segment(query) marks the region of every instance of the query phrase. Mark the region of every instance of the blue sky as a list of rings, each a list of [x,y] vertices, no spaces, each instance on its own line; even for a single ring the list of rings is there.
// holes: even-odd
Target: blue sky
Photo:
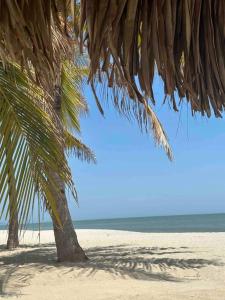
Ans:
[[[79,196],[79,208],[70,200],[70,206],[73,219],[89,219],[123,217],[161,215],[220,212],[225,212],[225,157],[224,153],[225,147],[225,126],[224,119],[208,118],[197,115],[193,118],[187,104],[183,105],[181,113],[174,113],[168,104],[162,105],[163,99],[163,85],[157,77],[154,84],[155,96],[159,104],[154,109],[163,124],[173,149],[174,159],[172,163],[168,160],[163,150],[155,145],[151,135],[142,134],[135,122],[131,123],[125,118],[120,116],[110,104],[104,103],[105,119],[101,116],[96,107],[94,99],[88,88],[85,93],[89,104],[90,110],[89,116],[81,119],[82,135],[82,140],[93,149],[97,158],[97,165],[91,165],[80,162],[76,159],[70,157],[70,163],[78,192]]]

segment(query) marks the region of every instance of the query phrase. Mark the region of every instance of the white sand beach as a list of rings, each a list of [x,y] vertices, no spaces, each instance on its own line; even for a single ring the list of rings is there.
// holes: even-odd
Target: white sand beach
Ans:
[[[46,299],[62,300],[73,299],[78,300],[119,299],[184,300],[188,299],[215,300],[225,300],[225,233],[141,233],[107,230],[77,230],[80,243],[85,249],[89,258],[88,262],[79,264],[65,263],[57,263],[53,232],[49,231],[41,231],[41,244],[38,246],[38,232],[26,231],[21,239],[22,247],[14,251],[6,251],[3,244],[6,240],[6,231],[0,231],[0,298],[15,299],[48,300]]]

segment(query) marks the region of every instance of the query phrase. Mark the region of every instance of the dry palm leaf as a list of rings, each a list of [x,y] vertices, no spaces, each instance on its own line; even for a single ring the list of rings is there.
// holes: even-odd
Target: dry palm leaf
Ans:
[[[108,72],[109,86],[125,86],[129,94],[136,102],[145,95],[154,101],[152,86],[154,74],[157,69],[164,82],[165,94],[170,96],[174,109],[178,110],[174,98],[174,93],[178,92],[180,98],[186,97],[187,101],[191,102],[192,112],[199,111],[210,116],[212,109],[216,116],[220,116],[224,109],[225,89],[225,0],[185,0],[181,1],[175,0],[114,0],[82,0],[78,1],[68,0],[38,0],[34,1],[12,0],[0,0],[0,59],[5,62],[8,58],[16,61],[29,70],[31,65],[35,68],[38,80],[51,78],[55,71],[54,65],[58,56],[54,54],[52,27],[57,28],[58,32],[57,37],[59,48],[67,53],[67,42],[71,40],[73,34],[70,30],[71,20],[74,16],[74,32],[78,31],[77,22],[80,9],[80,28],[81,48],[84,43],[87,44],[91,61],[90,80],[100,71]]]
[[[67,45],[71,39],[69,27],[68,15],[71,15],[71,5],[72,1],[62,0],[53,0],[49,1],[43,0],[29,0],[25,1],[21,0],[0,0],[0,61],[15,61],[29,71],[31,67],[35,69],[36,81],[40,83],[43,80],[51,82],[55,75],[55,66],[58,62],[57,60],[58,56],[54,53],[56,45],[61,53],[67,49]],[[51,31],[53,27],[55,30]]]
[[[174,110],[177,110],[174,94],[177,92],[180,98],[186,98],[190,102],[193,113],[197,111],[210,116],[213,109],[215,116],[220,117],[225,105],[225,1],[221,0],[185,0],[181,1],[175,0],[117,0],[113,1],[107,0],[81,0],[79,4],[81,8],[80,33],[81,45],[87,44],[91,63],[90,77],[91,81],[102,72],[106,72],[109,86],[118,87],[123,86],[134,101],[142,103],[144,98],[148,96],[154,103],[154,97],[152,89],[154,73],[156,69],[163,80],[165,96],[169,95],[173,105]]]

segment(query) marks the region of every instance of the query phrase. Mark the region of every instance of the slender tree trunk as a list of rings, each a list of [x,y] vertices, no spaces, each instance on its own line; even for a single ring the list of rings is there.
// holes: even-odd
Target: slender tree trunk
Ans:
[[[18,213],[16,207],[13,212],[13,209],[10,205],[10,214],[9,225],[8,232],[7,249],[11,250],[18,247],[19,245],[18,231],[19,231],[18,217]]]
[[[11,250],[18,247],[19,245],[18,231],[19,231],[18,217],[17,204],[17,199],[16,184],[14,175],[13,164],[13,158],[10,150],[9,152],[8,149],[5,149],[6,161],[7,161],[8,169],[8,179],[9,199],[9,225],[8,232],[7,249]],[[11,136],[9,133],[9,140],[11,140]]]
[[[60,262],[67,261],[74,262],[78,262],[87,260],[87,257],[78,242],[77,236],[74,229],[67,202],[65,191],[65,184],[57,174],[53,174],[55,180],[54,180],[61,193],[55,192],[54,196],[56,201],[56,206],[57,210],[62,226],[58,224],[56,219],[54,216],[52,217],[54,230],[55,240],[56,244],[58,261]],[[61,101],[61,89],[60,85],[55,87],[54,108],[59,118],[57,126],[61,127],[61,131],[63,135],[62,125],[60,121]],[[64,149],[61,150],[64,151]]]
[[[86,260],[87,258],[83,250],[80,246],[78,242],[77,236],[74,229],[70,214],[68,207],[67,200],[65,194],[65,189],[64,184],[59,177],[55,174],[55,180],[57,184],[61,191],[61,195],[57,195],[55,196],[58,215],[62,224],[62,228],[58,223],[54,216],[53,219],[53,223],[55,239],[56,244],[58,261],[62,262],[63,261],[77,262]]]

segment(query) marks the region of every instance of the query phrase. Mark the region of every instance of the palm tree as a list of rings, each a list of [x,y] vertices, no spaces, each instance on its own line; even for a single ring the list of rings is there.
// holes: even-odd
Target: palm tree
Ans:
[[[17,2],[11,3],[2,2],[1,7],[5,12],[4,19],[0,17],[0,46],[1,58],[6,65],[10,60],[23,66],[32,81],[41,87],[44,92],[45,102],[51,112],[50,120],[54,125],[61,143],[56,149],[59,150],[59,155],[55,162],[59,162],[63,169],[60,173],[57,167],[53,167],[43,162],[37,166],[42,172],[41,183],[39,178],[35,178],[36,185],[34,190],[41,191],[42,197],[51,204],[51,211],[55,230],[57,250],[62,245],[66,249],[67,257],[58,252],[59,260],[74,260],[87,259],[78,243],[72,224],[70,215],[68,209],[65,194],[65,185],[69,186],[75,198],[76,196],[70,172],[66,163],[64,152],[65,139],[63,126],[59,116],[61,108],[61,79],[59,75],[61,72],[61,62],[67,58],[71,59],[71,52],[73,56],[72,33],[70,36],[67,15],[67,3],[63,1],[53,1],[50,3],[41,0],[30,3],[21,3]],[[27,218],[29,208],[34,198],[32,194],[25,194],[26,198],[26,205],[22,207],[22,221]],[[36,166],[37,154],[29,153],[32,167]],[[17,50],[13,45],[12,40],[17,35]],[[28,182],[22,181],[28,190],[30,193]],[[36,177],[36,173],[32,171],[31,175]],[[18,210],[21,210],[20,204],[18,204]],[[14,27],[14,34],[10,31]],[[75,142],[72,140],[70,135],[70,142]],[[22,203],[21,198],[17,202]],[[62,238],[63,242],[59,242]],[[60,252],[64,252],[62,248]],[[48,27],[47,31],[44,29]]]
[[[51,119],[53,115],[52,109],[46,101],[42,90],[29,80],[27,75],[20,68],[14,64],[4,66],[0,64],[0,164],[1,168],[0,179],[0,202],[2,206],[1,215],[5,214],[6,218],[16,221],[14,218],[18,211],[20,223],[26,223],[29,210],[35,200],[36,190],[47,202],[49,207],[60,225],[60,220],[57,212],[52,190],[53,186],[57,191],[58,187],[54,183],[52,172],[53,170],[73,192],[74,188],[69,169],[65,158],[61,151],[64,142],[60,137],[59,131],[53,123]],[[49,181],[51,184],[51,189],[49,186]]]
[[[80,130],[78,119],[80,112],[87,112],[87,107],[80,92],[81,84],[83,75],[86,74],[86,69],[82,69],[77,65],[68,61],[64,62],[66,63],[60,65],[60,75],[54,88],[54,100],[53,107],[57,116],[57,126],[66,140],[65,144],[68,148],[66,149],[75,149],[80,155],[82,152],[85,158],[94,160],[94,157],[86,147],[73,137],[73,132],[74,130],[79,132]],[[54,215],[52,216],[57,252],[58,261],[82,261],[87,259],[87,258],[83,250],[79,245],[73,225],[68,207],[65,190],[65,185],[57,173],[54,173],[55,181],[60,188],[60,194],[55,190],[56,207],[59,215],[62,226],[59,225]],[[78,56],[75,61],[78,62]],[[65,152],[63,148],[61,152]]]
[[[79,133],[80,129],[78,117],[80,113],[87,113],[87,106],[80,92],[82,78],[87,72],[85,68],[77,67],[67,61],[63,64],[61,78],[61,88],[62,104],[60,109],[57,113],[59,118],[62,122],[65,141],[66,150],[75,154],[79,158],[89,162],[91,161],[95,162],[95,158],[91,150],[78,140],[73,133],[75,131]],[[66,213],[65,219],[70,220],[70,224],[66,226],[70,226],[70,233],[62,228],[52,213],[58,256],[59,261],[64,259],[61,252],[65,252],[67,240],[71,241],[71,236],[72,236],[78,248],[78,244],[69,213],[67,205],[66,199],[60,199],[60,201],[64,201],[64,209],[67,211],[63,213],[63,217]],[[16,210],[10,213],[9,228],[9,232],[7,246],[11,249],[18,246],[18,218],[16,212]],[[9,193],[9,197],[10,203],[16,204],[16,193],[13,194]],[[57,174],[57,182],[65,191],[65,184]],[[58,191],[56,189],[54,196],[57,200],[58,195]],[[8,162],[12,168],[13,167],[12,158]],[[58,212],[60,217],[61,211],[59,207]],[[64,224],[64,219],[63,218],[59,220]],[[73,255],[76,253],[73,248]],[[14,174],[12,170],[10,174]],[[9,188],[10,186],[10,182],[8,182]],[[63,248],[59,246],[63,244]]]

